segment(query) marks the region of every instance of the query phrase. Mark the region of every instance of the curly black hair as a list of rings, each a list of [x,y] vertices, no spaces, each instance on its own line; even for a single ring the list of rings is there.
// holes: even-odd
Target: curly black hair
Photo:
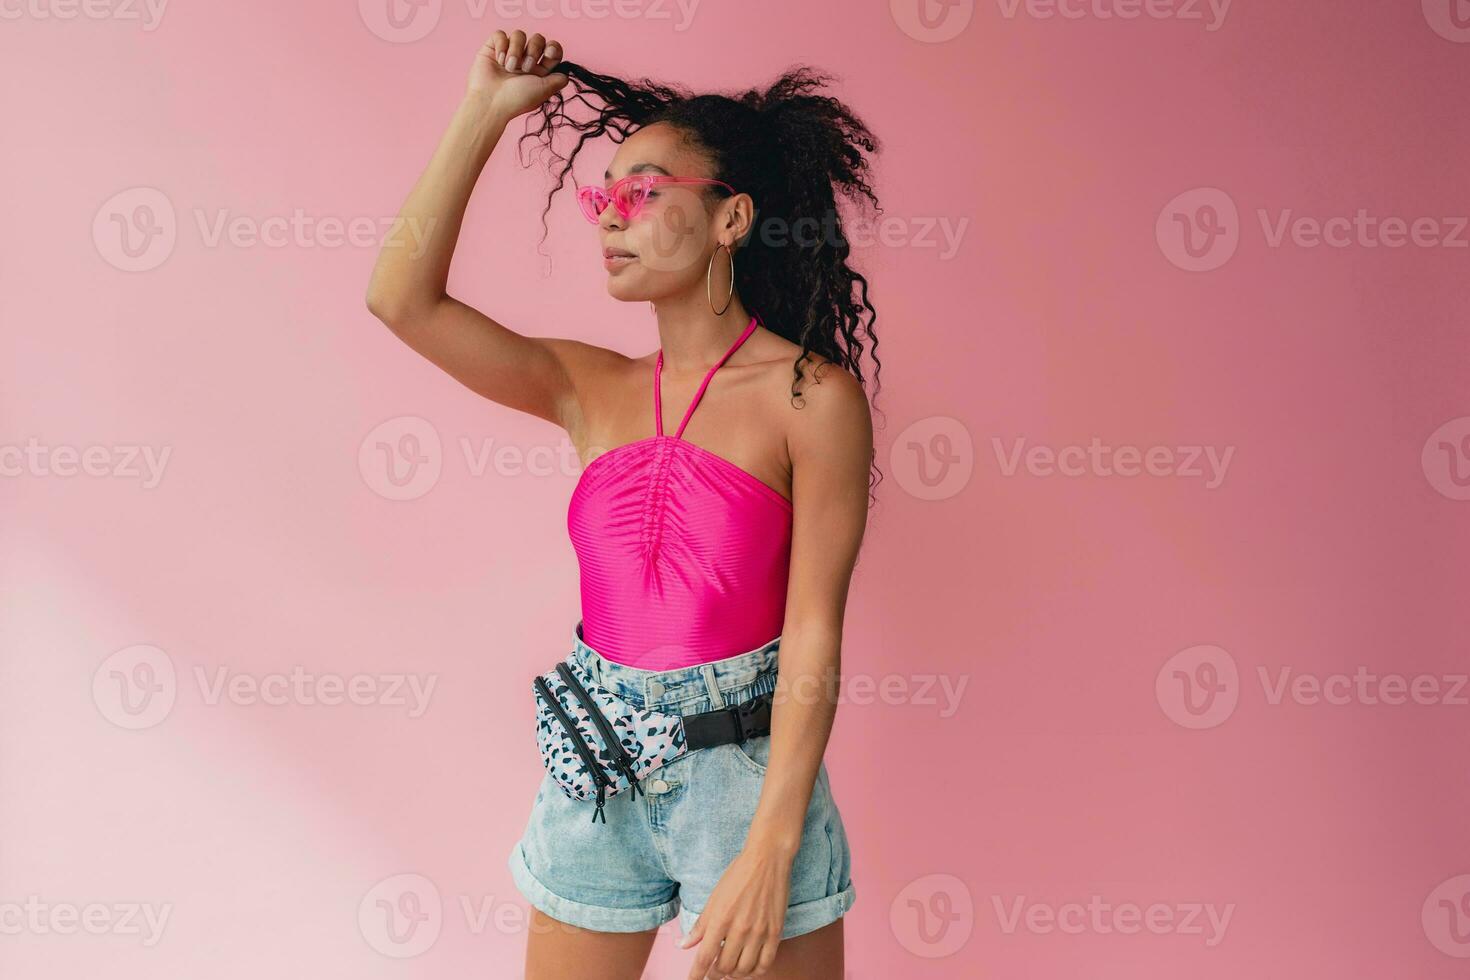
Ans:
[[[807,66],[791,67],[763,92],[752,88],[738,95],[699,94],[646,79],[629,80],[598,74],[569,61],[555,67],[572,81],[531,114],[517,147],[535,140],[556,176],[542,214],[544,241],[552,199],[565,184],[579,151],[590,141],[605,135],[618,144],[641,128],[659,121],[673,126],[714,161],[714,177],[752,196],[756,210],[755,226],[739,250],[734,283],[742,302],[771,330],[802,348],[793,366],[792,398],[798,401],[804,363],[812,352],[847,369],[867,390],[861,359],[866,349],[873,363],[873,400],[879,387],[875,306],[869,300],[867,279],[849,265],[850,249],[839,204],[862,217],[883,213],[870,182],[869,156],[879,150],[879,141],[850,108],[822,91],[832,76]],[[555,135],[564,130],[577,134],[576,142],[563,154],[555,146]]]

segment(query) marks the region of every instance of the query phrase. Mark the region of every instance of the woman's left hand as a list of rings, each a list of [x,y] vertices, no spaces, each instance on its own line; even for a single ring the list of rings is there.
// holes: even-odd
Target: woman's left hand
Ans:
[[[706,906],[681,948],[702,944],[687,980],[716,980],[759,976],[765,973],[774,961],[785,919],[789,894],[792,858],[770,850],[747,848],[731,862],[713,890]]]

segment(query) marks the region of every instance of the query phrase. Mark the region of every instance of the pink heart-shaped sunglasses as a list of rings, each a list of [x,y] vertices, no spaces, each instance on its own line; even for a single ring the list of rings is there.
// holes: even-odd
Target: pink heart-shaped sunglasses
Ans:
[[[625,221],[630,220],[639,213],[656,185],[669,183],[719,185],[734,195],[735,189],[725,182],[708,178],[670,176],[649,174],[634,174],[620,179],[608,188],[586,186],[578,189],[577,196],[582,212],[589,222],[597,224],[610,201]]]

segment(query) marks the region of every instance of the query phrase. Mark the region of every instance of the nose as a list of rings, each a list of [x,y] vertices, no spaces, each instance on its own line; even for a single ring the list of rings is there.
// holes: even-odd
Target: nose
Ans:
[[[599,227],[604,230],[621,230],[624,226],[623,220],[614,203],[609,201],[599,216],[598,223]]]

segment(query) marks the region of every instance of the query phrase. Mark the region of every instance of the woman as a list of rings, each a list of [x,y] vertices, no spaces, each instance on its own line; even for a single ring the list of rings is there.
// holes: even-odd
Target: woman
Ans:
[[[379,256],[367,297],[369,309],[409,345],[485,398],[562,425],[585,461],[568,520],[581,571],[582,610],[572,652],[602,682],[646,707],[682,715],[728,709],[775,690],[768,734],[693,751],[655,771],[638,794],[613,796],[603,824],[587,820],[589,803],[570,799],[545,780],[510,862],[516,883],[534,907],[526,977],[639,977],[660,924],[679,914],[697,951],[690,977],[842,977],[842,916],[855,900],[845,833],[822,758],[834,718],[844,606],[867,515],[873,434],[860,360],[875,317],[864,279],[850,268],[836,202],[877,207],[866,177],[876,140],[845,105],[821,93],[822,76],[793,69],[768,90],[730,98],[601,76],[564,60],[558,42],[499,31],[478,51],[465,98],[400,214],[402,227],[433,229],[418,258],[389,242]],[[521,139],[539,140],[561,168],[547,208],[586,142],[604,134],[619,144],[600,187],[582,188],[578,204],[598,229],[611,296],[653,305],[661,346],[636,359],[583,342],[520,335],[446,295],[447,273],[468,197],[510,120],[532,111],[540,122]],[[568,156],[554,148],[559,132],[577,137]]]

